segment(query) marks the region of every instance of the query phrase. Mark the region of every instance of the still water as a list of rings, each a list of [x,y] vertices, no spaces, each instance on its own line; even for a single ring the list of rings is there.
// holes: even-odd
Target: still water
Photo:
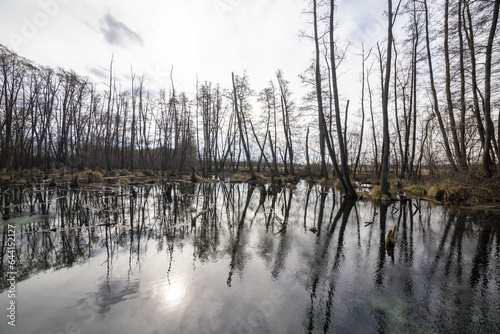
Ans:
[[[470,215],[418,200],[402,201],[383,206],[343,200],[333,189],[301,182],[296,185],[273,190],[244,184],[165,184],[139,186],[66,189],[37,186],[21,189],[1,189],[2,220],[0,294],[0,333],[425,333],[500,333],[500,224],[495,218]],[[15,257],[15,297],[9,298],[9,256]],[[15,327],[9,326],[8,309],[10,301],[15,299]],[[395,227],[395,248],[386,247],[386,233]],[[15,248],[8,247],[9,224],[15,231]]]

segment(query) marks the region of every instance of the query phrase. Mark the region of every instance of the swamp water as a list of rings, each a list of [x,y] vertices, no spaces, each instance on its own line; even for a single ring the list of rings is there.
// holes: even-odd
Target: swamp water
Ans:
[[[495,218],[469,215],[415,200],[397,202],[383,206],[344,200],[332,189],[301,182],[295,186],[267,193],[264,189],[244,184],[217,183],[213,184],[175,185],[172,192],[168,184],[91,189],[53,189],[37,186],[21,189],[1,189],[2,227],[0,269],[0,333],[365,333],[500,333],[500,224]],[[9,295],[9,255],[15,258],[15,298]],[[386,249],[385,239],[388,231],[396,226],[394,250]],[[9,326],[8,309],[11,300],[15,300],[15,327]],[[8,244],[9,229],[15,231],[15,248]]]

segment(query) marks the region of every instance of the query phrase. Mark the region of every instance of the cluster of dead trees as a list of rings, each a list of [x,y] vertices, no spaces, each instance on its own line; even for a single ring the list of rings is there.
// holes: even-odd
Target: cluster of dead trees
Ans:
[[[1,46],[0,53],[1,92],[0,97],[0,168],[27,168],[36,167],[44,169],[66,166],[77,168],[101,168],[110,170],[116,168],[151,168],[176,171],[183,168],[194,155],[192,122],[186,94],[177,94],[173,86],[169,95],[162,90],[154,100],[145,89],[144,78],[132,74],[130,90],[123,90],[113,77],[112,61],[109,70],[109,80],[106,90],[100,92],[92,81],[71,71],[38,66]]]
[[[401,5],[401,15],[408,18],[406,30],[411,51],[400,55],[394,47],[394,92],[393,103],[400,135],[396,146],[400,153],[400,177],[413,173],[415,144],[409,140],[410,134],[414,136],[416,124],[420,115],[423,130],[421,143],[427,141],[428,146],[439,144],[438,148],[444,151],[445,161],[453,171],[465,171],[475,165],[482,165],[485,177],[491,177],[496,170],[500,156],[498,145],[500,138],[500,124],[495,127],[493,123],[493,96],[495,98],[497,121],[500,122],[500,106],[498,98],[498,88],[491,85],[493,78],[498,79],[500,59],[499,54],[499,41],[496,35],[500,1],[474,1],[464,0],[432,2],[426,0],[420,2],[412,1]],[[429,129],[437,123],[439,139],[437,143]],[[421,108],[427,108],[431,111],[422,115]],[[426,151],[421,149],[419,160]],[[424,92],[420,87],[424,85]]]
[[[243,168],[254,178],[259,171],[266,169],[274,176],[285,174],[295,176],[299,165],[310,175],[337,178],[346,196],[356,197],[352,180],[363,171],[380,178],[383,192],[388,193],[388,176],[390,172],[401,178],[418,177],[425,173],[436,173],[440,167],[459,172],[481,165],[486,177],[494,175],[500,159],[500,103],[498,87],[491,83],[499,80],[500,58],[499,41],[496,37],[499,1],[444,0],[387,2],[387,36],[369,47],[361,46],[359,101],[349,101],[342,97],[340,75],[345,59],[355,54],[348,43],[339,42],[336,33],[336,16],[343,12],[334,0],[311,2],[312,32],[305,35],[314,41],[314,57],[309,68],[300,76],[303,85],[309,89],[300,100],[294,97],[282,71],[277,71],[267,87],[258,92],[252,90],[247,74],[232,75],[231,87],[225,88],[210,82],[196,83],[196,97],[176,90],[172,72],[168,88],[152,93],[146,89],[146,78],[131,72],[129,88],[116,82],[112,60],[108,70],[109,77],[101,90],[89,79],[71,71],[38,66],[2,46],[0,50],[0,168],[40,167],[44,169],[63,166],[111,169],[117,168],[162,170],[174,174],[195,168],[205,176]]]
[[[410,92],[395,101],[394,109],[403,107],[402,121],[398,121],[402,126],[404,135],[408,136],[410,125],[405,123],[404,118],[409,114],[415,123],[419,109],[420,97],[418,88],[421,82],[426,85],[432,111],[425,120],[427,126],[435,118],[439,127],[440,141],[450,168],[455,171],[465,171],[472,165],[479,163],[479,157],[486,177],[492,177],[500,156],[498,145],[500,140],[499,123],[495,130],[493,120],[492,95],[497,97],[496,104],[498,108],[498,89],[491,86],[493,75],[498,79],[498,65],[495,70],[491,64],[499,64],[498,50],[499,42],[495,37],[500,1],[493,1],[446,0],[436,3],[426,1],[406,3],[402,10],[411,20],[407,27],[412,50],[409,57],[400,61],[405,62],[410,58],[411,72],[404,74],[408,67],[394,62],[394,91],[409,88]],[[407,138],[399,146],[399,150],[404,153],[401,160],[401,175],[412,172],[406,153]],[[493,49],[497,53],[493,59]],[[500,114],[496,114],[500,123]],[[408,110],[404,107],[409,103]]]
[[[492,80],[499,79],[499,42],[495,32],[498,20],[499,1],[470,1],[466,0],[422,1],[387,1],[387,32],[385,40],[377,42],[367,53],[362,46],[361,97],[361,126],[355,128],[360,132],[357,150],[347,145],[347,121],[343,126],[339,102],[346,104],[345,119],[350,101],[340,101],[336,70],[347,54],[334,37],[335,27],[334,14],[342,11],[341,5],[337,9],[335,0],[325,1],[312,1],[312,13],[313,18],[315,51],[314,85],[316,90],[320,136],[321,157],[325,157],[325,146],[328,150],[332,164],[346,194],[352,194],[348,175],[355,176],[360,164],[361,149],[372,151],[371,164],[374,174],[380,177],[382,192],[388,195],[388,176],[390,168],[400,178],[420,176],[423,168],[428,173],[434,173],[438,166],[445,166],[455,172],[468,170],[473,166],[481,165],[486,177],[490,177],[495,173],[500,157],[499,145],[500,137],[500,107],[497,87],[492,86]],[[367,145],[363,144],[366,109],[366,94],[368,99],[372,137]],[[328,111],[337,128],[336,138],[324,119]],[[346,167],[348,155],[355,156],[354,168],[351,174]],[[373,67],[379,69],[378,86],[373,87]],[[322,175],[327,176],[324,159]],[[336,165],[340,156],[340,168]],[[495,127],[494,112],[497,118]]]
[[[249,172],[252,179],[256,179],[256,173],[267,167],[273,177],[282,173],[295,176],[293,143],[292,138],[292,124],[294,120],[296,108],[292,100],[288,82],[284,78],[282,71],[278,70],[276,74],[277,87],[272,79],[269,86],[257,94],[251,89],[248,77],[246,73],[240,76],[232,74],[232,89],[223,89],[218,85],[207,82],[197,86],[197,95],[195,101],[195,130],[197,153],[199,168],[204,176],[229,170],[235,171],[242,167]],[[261,114],[256,114],[252,109],[252,99],[256,96],[262,107]]]
[[[266,107],[266,124],[268,130],[263,138],[254,124],[251,104],[254,94],[246,74],[241,76],[233,75],[233,89],[222,89],[217,85],[207,82],[197,85],[197,96],[189,98],[185,93],[176,91],[172,72],[169,91],[163,89],[153,95],[146,88],[146,78],[131,71],[130,89],[123,89],[123,83],[116,83],[112,60],[108,69],[109,79],[104,83],[105,89],[100,91],[90,79],[60,68],[56,70],[38,66],[2,46],[0,50],[1,91],[0,98],[0,168],[14,169],[35,167],[44,169],[69,167],[73,168],[130,169],[153,169],[175,174],[197,167],[205,176],[230,169],[235,171],[246,165],[254,178],[254,168],[258,170],[265,164],[276,174],[280,173],[278,168],[285,164],[285,173],[294,174],[291,122],[290,115],[294,107],[288,85],[281,71],[276,73],[277,88],[271,80],[269,88],[264,90],[259,98]],[[282,130],[285,134],[284,151],[279,143]],[[268,158],[265,147],[271,148],[273,159]],[[255,168],[252,163],[253,159],[258,159]]]

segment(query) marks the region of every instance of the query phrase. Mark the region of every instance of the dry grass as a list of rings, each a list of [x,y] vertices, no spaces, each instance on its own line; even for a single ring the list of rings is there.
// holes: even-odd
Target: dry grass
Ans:
[[[434,199],[438,201],[443,201],[443,200],[445,196],[445,189],[441,186],[432,186],[428,191],[427,193],[428,197]]]
[[[329,179],[322,178],[317,181],[318,183],[319,184],[324,186],[329,185],[333,185],[332,181],[333,180]]]
[[[468,171],[463,173],[443,172],[438,175],[425,175],[419,179],[404,180],[402,185],[393,179],[391,183],[391,189],[395,195],[398,186],[410,196],[424,197],[446,203],[461,204],[498,205],[500,201],[500,173],[496,173],[492,178],[485,178],[480,167],[471,167]],[[66,169],[65,173],[59,169],[51,169],[44,171],[38,169],[6,170],[5,168],[0,171],[0,182],[10,184],[29,184],[43,181],[48,182],[67,183],[75,186],[81,184],[110,182],[122,184],[150,182],[156,182],[167,176],[151,170],[140,170],[132,171],[120,169],[105,172],[105,177],[101,171]],[[297,178],[282,175],[271,177],[270,172],[266,169],[257,174],[259,182],[272,182],[276,184],[296,184]],[[336,178],[325,179],[304,175],[304,169],[296,169],[297,174],[302,176],[309,182],[315,182],[328,187],[339,187],[339,182]],[[246,168],[241,168],[236,172],[225,172],[231,182],[248,182],[251,178]],[[391,199],[381,193],[380,186],[375,186],[367,197],[376,201],[387,201]],[[196,174],[197,181],[206,182],[218,182],[218,178],[203,178]],[[190,174],[178,176],[183,179],[189,180]],[[378,184],[379,179],[372,179],[374,185]]]
[[[458,173],[452,173],[448,175],[442,176],[438,179],[429,179],[424,182],[428,185],[427,197],[444,203],[459,204],[470,204],[481,203],[486,204],[493,203],[497,203],[500,198],[500,174],[496,174],[493,178],[487,179],[476,169],[471,168],[468,172]]]
[[[412,195],[417,196],[426,196],[427,194],[427,189],[425,186],[419,185],[414,185],[407,187],[403,188],[403,190],[404,190]]]
[[[230,175],[229,178],[231,182],[245,182],[249,180],[250,178],[250,174],[245,172],[235,172],[228,175]]]
[[[383,194],[380,186],[376,185],[378,186],[374,186],[369,194],[369,198],[374,201],[381,202],[389,202],[393,200],[390,196]]]
[[[87,173],[86,171],[88,183],[102,183],[103,181],[103,176],[100,172],[96,171],[88,171]]]

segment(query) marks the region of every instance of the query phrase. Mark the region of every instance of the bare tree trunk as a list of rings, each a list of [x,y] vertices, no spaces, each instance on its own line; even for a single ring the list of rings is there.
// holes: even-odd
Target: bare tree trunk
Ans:
[[[201,147],[199,137],[199,109],[201,96],[200,98],[200,92],[198,83],[197,79],[196,86],[196,141],[197,149],[198,161],[200,164],[201,169],[203,172],[203,177],[207,177],[208,172],[206,166],[204,162],[204,157],[202,157],[200,149]]]
[[[312,176],[311,168],[310,164],[309,153],[309,144],[308,146],[309,138],[309,126],[307,127],[306,138],[305,146],[306,152],[306,160],[308,175],[311,176]]]
[[[180,129],[178,112],[176,102],[176,96],[174,84],[173,79],[173,65],[170,74],[171,83],[172,89],[172,93],[171,102],[174,120],[174,144],[172,169],[171,173],[176,174],[177,172],[179,161],[179,151]]]
[[[317,12],[317,1],[313,0],[314,29],[314,35],[316,55],[315,72],[316,93],[318,105],[318,117],[320,132],[320,138],[322,133],[323,134],[334,168],[335,173],[341,185],[341,187],[344,193],[347,194],[348,190],[339,168],[337,161],[336,155],[329,135],[324,114],[323,105],[321,77],[320,64],[320,55],[318,35]],[[320,140],[321,143],[321,137]]]
[[[272,137],[270,131],[269,132],[269,139],[271,152],[273,160],[274,173],[277,174],[275,175],[279,174],[279,172],[277,164],[277,155],[275,149],[275,147],[277,146],[273,145]]]
[[[125,157],[126,159],[126,149],[125,151],[126,145],[125,146],[126,140],[126,138],[128,113],[128,105],[127,96],[122,94],[120,98],[120,104],[122,104],[122,109],[124,110],[123,123],[122,131],[121,150],[121,168],[126,168]]]
[[[14,113],[19,92],[22,86],[24,76],[24,72],[16,54],[10,52],[10,51],[2,49],[2,53],[0,56],[3,80],[3,87],[5,114],[5,134],[3,155],[0,163],[0,167],[6,167],[10,170],[12,161],[15,148],[13,141],[12,127],[14,122]]]
[[[477,75],[476,56],[474,36],[474,28],[472,22],[472,17],[469,4],[469,0],[465,2],[467,17],[466,21],[464,17],[464,28],[466,35],[467,40],[470,53],[471,75],[472,86],[473,100],[473,111],[476,118],[478,131],[480,140],[483,147],[485,146],[485,131],[483,123],[481,116],[481,110],[478,97],[479,91],[477,80]],[[466,22],[468,23],[468,27],[465,27]]]
[[[411,104],[413,119],[412,143],[412,147],[410,160],[409,165],[409,176],[412,176],[414,173],[414,163],[416,151],[416,137],[417,115],[417,63],[418,59],[419,33],[419,28],[417,18],[417,11],[415,2],[413,2],[413,30],[414,28],[412,39],[412,57],[411,84]]]
[[[276,175],[269,162],[266,155],[264,153],[264,148],[260,143],[258,137],[256,133],[252,122],[250,118],[249,120],[250,126],[254,137],[256,142],[258,146],[260,151],[261,151],[261,155],[264,159],[266,164],[270,170],[272,175],[274,176]]]
[[[134,85],[135,74],[131,72],[131,82],[132,88],[131,86],[132,92],[131,91],[132,101],[132,119],[131,130],[130,157],[130,170],[133,171],[134,169],[135,154],[136,136],[136,97],[136,88]]]
[[[449,43],[449,0],[445,0],[444,33],[444,46],[445,68],[445,90],[446,94],[447,106],[448,113],[451,130],[451,134],[456,157],[458,161],[458,166],[460,170],[466,170],[467,168],[466,163],[463,156],[462,156],[458,137],[458,133],[453,109],[453,104],[451,92],[451,75],[450,66]]]
[[[422,162],[424,149],[426,141],[428,137],[429,125],[432,120],[432,118],[429,118],[426,122],[424,134],[423,132],[422,135],[421,144],[419,156],[417,163],[417,168],[418,172],[417,173],[419,179],[421,175],[422,165],[421,167]]]
[[[388,177],[389,161],[390,145],[389,130],[388,111],[389,87],[390,83],[391,63],[393,37],[392,32],[393,21],[392,0],[388,0],[388,33],[386,66],[385,81],[383,87],[382,100],[383,122],[383,141],[381,183],[381,190],[384,195],[389,195]]]
[[[373,138],[374,154],[374,176],[379,176],[378,150],[377,138],[376,133],[374,116],[373,109],[373,101],[372,92],[369,79],[370,70],[368,70],[367,73],[367,87],[369,95],[369,102],[371,119],[372,131]]]
[[[362,45],[362,68],[361,79],[362,83],[361,88],[361,107],[362,115],[360,135],[360,140],[357,154],[353,174],[353,178],[356,179],[356,176],[361,154],[362,149],[363,139],[365,120],[365,106],[364,102],[365,94],[365,61],[369,58],[371,51],[369,51],[367,56],[365,58],[364,45]]]
[[[403,179],[405,175],[405,158],[404,160],[405,153],[403,149],[401,129],[400,126],[399,110],[398,99],[398,86],[397,84],[398,80],[397,63],[398,59],[398,55],[395,43],[393,40],[394,54],[394,76],[393,74],[394,81],[393,85],[394,93],[394,103],[395,121],[397,136],[399,152],[401,159],[400,165],[400,169],[398,172],[398,167],[397,150],[395,146],[394,149],[396,160],[396,174],[400,173],[399,178]],[[408,122],[406,108],[406,83],[402,83],[401,88],[402,92],[403,106],[403,120],[405,124],[409,123]],[[406,131],[406,125],[404,130]]]
[[[365,126],[365,62],[370,56],[371,50],[369,51],[367,56],[365,58],[365,48],[364,43],[361,47],[362,51],[361,54],[361,132],[359,135],[359,143],[358,152],[356,155],[356,161],[354,164],[354,170],[352,176],[356,180],[356,174],[358,170],[359,162],[361,155],[361,150],[363,146],[363,137]]]
[[[490,179],[493,175],[493,164],[490,155],[491,143],[494,132],[493,123],[491,117],[491,83],[492,59],[493,43],[498,20],[500,0],[495,0],[491,25],[486,49],[485,70],[485,89],[484,93],[485,97],[484,109],[485,113],[486,130],[485,143],[483,151],[483,168],[486,175]]]
[[[280,88],[281,95],[281,99],[282,119],[283,127],[286,143],[286,151],[289,155],[290,175],[295,176],[293,156],[293,148],[291,135],[290,122],[290,102],[288,99],[289,91],[287,82],[284,80],[282,72],[279,70],[277,73],[277,77]],[[284,161],[285,167],[286,170],[286,161]],[[286,159],[286,153],[285,154]]]
[[[244,151],[246,156],[247,162],[251,177],[252,181],[253,180],[257,179],[252,166],[251,159],[248,144],[245,140],[245,134],[243,130],[242,119],[238,106],[238,103],[237,90],[234,77],[234,73],[232,73],[233,92],[234,96],[234,105],[236,116],[238,121],[238,125],[240,134],[240,140],[243,146]]]
[[[463,4],[463,0],[458,0],[458,22],[457,27],[459,39],[459,55],[460,77],[460,114],[459,131],[460,149],[462,158],[466,167],[467,167],[466,138],[466,133],[465,129],[466,123],[466,86],[465,69],[464,56],[465,52],[464,47],[464,41],[462,28],[463,28],[462,20]]]
[[[442,118],[439,108],[438,101],[437,93],[434,81],[434,75],[432,61],[430,46],[429,21],[429,15],[428,11],[427,0],[424,0],[425,16],[426,40],[427,55],[428,59],[429,72],[433,102],[433,108],[434,112],[437,117],[443,139],[443,143],[445,148],[445,152],[452,168],[454,171],[458,171],[457,167],[453,158],[449,144],[448,136]]]
[[[112,169],[110,153],[111,145],[111,123],[112,101],[113,93],[112,89],[113,77],[113,55],[110,62],[109,77],[109,90],[106,119],[106,127],[105,150],[105,158],[107,170],[111,171]]]

